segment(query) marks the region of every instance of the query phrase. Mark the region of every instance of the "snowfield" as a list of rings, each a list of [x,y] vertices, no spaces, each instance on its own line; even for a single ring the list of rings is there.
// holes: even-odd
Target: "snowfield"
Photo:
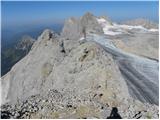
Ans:
[[[104,33],[104,34],[114,36],[114,35],[118,35],[124,33],[126,33],[127,30],[138,29],[139,30],[143,30],[145,32],[156,32],[159,30],[157,29],[147,29],[142,26],[136,26],[122,25],[114,23],[112,24],[108,23],[108,21],[103,18],[97,18],[98,23],[102,26]]]

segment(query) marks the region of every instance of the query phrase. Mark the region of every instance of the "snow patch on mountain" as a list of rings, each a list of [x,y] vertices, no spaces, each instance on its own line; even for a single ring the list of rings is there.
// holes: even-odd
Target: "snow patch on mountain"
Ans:
[[[157,29],[150,29],[144,28],[144,27],[139,25],[135,26],[128,25],[122,24],[113,23],[112,25],[110,24],[108,24],[107,20],[103,18],[97,18],[98,23],[102,26],[104,33],[104,34],[114,36],[115,35],[124,34],[122,33],[127,33],[128,30],[136,29],[141,30],[145,32],[156,32],[159,30]]]
[[[105,34],[110,35],[114,35],[121,34],[121,32],[119,31],[114,31],[110,30],[115,28],[115,26],[114,26],[106,23],[108,22],[103,18],[97,18],[98,23],[102,26],[104,33]]]

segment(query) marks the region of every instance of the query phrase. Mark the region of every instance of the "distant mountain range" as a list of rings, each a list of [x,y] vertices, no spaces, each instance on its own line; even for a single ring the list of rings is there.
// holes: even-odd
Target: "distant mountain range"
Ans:
[[[159,26],[158,23],[153,22],[149,20],[141,18],[139,18],[137,19],[131,20],[123,22],[122,23],[124,24],[137,26],[140,25],[138,26],[142,26],[148,29],[152,29],[150,28],[154,29],[152,28],[157,29],[158,29]]]
[[[2,49],[5,48],[9,48],[16,44],[17,44],[17,42],[23,37],[21,36],[28,35],[32,37],[32,38],[37,39],[37,37],[41,34],[43,30],[47,28],[52,29],[58,33],[60,33],[62,29],[63,25],[64,24],[54,24],[50,25],[34,25],[32,26],[30,25],[26,27],[26,26],[12,28],[6,27],[8,28],[3,27],[2,30],[1,45]]]
[[[17,44],[12,44],[14,45],[9,48],[3,49],[2,48],[1,59],[1,74],[2,76],[8,72],[15,63],[16,63],[26,55],[30,50],[32,46],[35,41],[34,39],[29,36],[22,36],[21,40],[18,41]]]
[[[15,49],[19,50],[23,50],[24,51],[29,52],[30,49],[35,41],[34,39],[27,35],[23,36],[22,37],[22,38],[15,47]]]

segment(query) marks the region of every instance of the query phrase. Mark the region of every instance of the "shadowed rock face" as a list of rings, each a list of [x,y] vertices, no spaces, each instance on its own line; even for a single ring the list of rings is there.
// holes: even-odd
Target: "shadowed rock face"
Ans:
[[[66,21],[64,28],[60,36],[58,36],[54,31],[46,29],[39,37],[33,45],[30,52],[11,69],[11,71],[2,77],[2,103],[6,105],[6,103],[14,105],[13,109],[8,106],[3,106],[4,111],[3,113],[4,117],[8,117],[6,114],[10,116],[10,111],[14,111],[14,118],[94,118],[108,118],[113,106],[116,107],[119,115],[123,118],[133,118],[140,111],[141,118],[147,118],[148,113],[152,115],[151,118],[157,118],[158,108],[157,106],[158,102],[157,90],[158,76],[158,65],[157,61],[150,60],[146,58],[140,57],[130,53],[126,52],[115,46],[110,38],[115,38],[103,34],[103,29],[98,22],[96,17],[89,13],[88,13],[79,19],[71,18]],[[83,30],[85,28],[86,37],[84,40]],[[157,105],[151,105],[145,102],[156,104]],[[17,110],[20,114],[17,115]],[[112,27],[111,23],[109,27]],[[147,113],[143,112],[147,110]]]

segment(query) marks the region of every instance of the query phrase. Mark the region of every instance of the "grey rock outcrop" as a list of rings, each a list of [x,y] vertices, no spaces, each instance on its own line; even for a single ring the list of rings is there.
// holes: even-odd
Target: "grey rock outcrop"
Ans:
[[[110,115],[113,108],[117,108],[119,114],[121,118],[122,118],[139,119],[137,118],[145,119],[158,118],[158,111],[156,106],[154,106],[146,104],[146,107],[141,104],[137,102],[131,100],[127,101],[118,107],[112,107],[107,104],[102,103],[97,99],[99,98],[91,98],[94,96],[90,96],[90,99],[79,99],[79,97],[73,94],[73,98],[69,97],[70,93],[66,93],[60,92],[54,89],[50,89],[46,95],[44,96],[40,96],[39,94],[31,96],[26,100],[22,102],[20,102],[13,106],[7,104],[1,107],[1,117],[2,119],[6,118],[27,119],[58,119],[62,118],[65,119],[74,118],[79,119],[77,118],[85,119],[83,118],[91,119],[95,119],[99,118],[104,119],[111,117]],[[130,104],[129,106],[127,105]]]
[[[103,29],[102,28],[98,23],[96,17],[90,13],[87,13],[79,19],[73,18],[73,17],[68,19],[68,20],[65,21],[64,27],[62,31],[61,35],[67,39],[71,39],[72,40],[77,39],[84,36],[84,31],[86,32],[85,34],[89,33],[89,32],[101,34],[103,33]]]
[[[81,34],[82,32],[82,27],[81,27],[79,19],[73,18],[74,17],[70,18],[69,19],[65,21],[64,27],[61,34],[62,36],[69,40],[74,40],[79,38],[83,35]]]
[[[89,32],[93,33],[102,34],[103,33],[103,29],[102,28],[99,24],[96,17],[90,13],[89,12],[87,13],[83,16],[82,17],[80,23],[81,21],[81,26],[85,28],[88,33],[91,33]]]

